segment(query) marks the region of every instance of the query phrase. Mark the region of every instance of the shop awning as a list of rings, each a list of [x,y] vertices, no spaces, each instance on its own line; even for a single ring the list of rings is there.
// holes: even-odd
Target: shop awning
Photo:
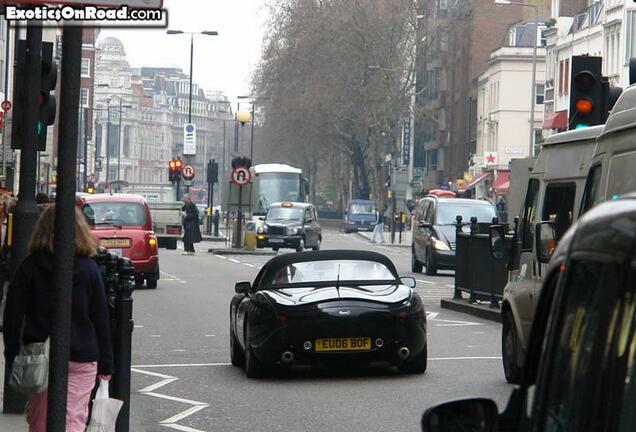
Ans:
[[[496,194],[501,195],[509,194],[508,193],[510,185],[509,179],[510,173],[507,171],[498,171],[497,176],[493,183],[492,187]]]
[[[489,173],[483,173],[482,175],[474,179],[470,182],[466,184],[462,191],[463,192],[471,190],[473,188],[479,183],[485,179],[491,174]]]
[[[544,120],[543,125],[543,129],[567,129],[568,125],[568,116],[567,111],[560,111],[551,114],[547,116]]]

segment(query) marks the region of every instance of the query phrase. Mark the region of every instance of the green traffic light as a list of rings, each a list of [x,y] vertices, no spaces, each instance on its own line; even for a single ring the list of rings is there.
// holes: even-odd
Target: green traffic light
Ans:
[[[38,121],[37,128],[37,135],[40,136],[44,134],[46,130],[43,123],[40,121]]]
[[[575,129],[579,129],[588,128],[589,126],[589,125],[581,123],[582,124],[577,124],[575,128]]]

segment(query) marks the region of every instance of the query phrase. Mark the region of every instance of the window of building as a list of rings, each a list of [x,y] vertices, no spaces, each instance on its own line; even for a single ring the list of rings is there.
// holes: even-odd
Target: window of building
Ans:
[[[83,107],[89,107],[89,89],[87,88],[81,88],[80,91],[80,106]]]
[[[86,58],[82,58],[81,61],[81,75],[84,76],[89,77],[90,75],[90,59]]]
[[[544,102],[545,85],[543,84],[536,84],[536,99],[535,103],[538,105],[542,105]]]
[[[438,150],[434,149],[429,152],[430,159],[429,164],[430,169],[433,170],[437,170],[438,160]]]
[[[564,86],[563,90],[565,95],[569,95],[569,90],[570,82],[569,84],[570,72],[570,62],[569,58],[565,59],[564,66]]]

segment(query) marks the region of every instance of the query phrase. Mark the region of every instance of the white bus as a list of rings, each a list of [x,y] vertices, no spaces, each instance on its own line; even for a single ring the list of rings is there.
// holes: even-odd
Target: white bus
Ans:
[[[309,196],[309,185],[307,180],[302,175],[302,170],[285,164],[258,164],[251,168],[254,185],[253,191],[258,194],[258,204],[251,213],[255,216],[262,216],[266,214],[269,207],[272,203],[285,201],[300,202],[308,202]]]

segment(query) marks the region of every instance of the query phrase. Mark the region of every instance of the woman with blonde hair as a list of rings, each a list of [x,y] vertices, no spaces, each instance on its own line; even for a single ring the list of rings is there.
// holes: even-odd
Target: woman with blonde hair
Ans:
[[[75,223],[75,251],[72,296],[70,359],[68,369],[68,387],[66,425],[66,432],[84,432],[87,421],[89,399],[98,374],[102,378],[109,379],[113,369],[113,358],[105,288],[96,262],[91,258],[96,252],[96,247],[85,219],[81,212],[76,208]],[[42,213],[33,233],[29,246],[29,254],[18,268],[8,292],[4,326],[5,357],[9,366],[19,352],[20,344],[43,342],[49,337],[51,324],[54,272],[55,274],[54,243],[55,205],[50,205]],[[30,432],[46,432],[47,402],[47,391],[30,396],[27,405],[27,420]]]

